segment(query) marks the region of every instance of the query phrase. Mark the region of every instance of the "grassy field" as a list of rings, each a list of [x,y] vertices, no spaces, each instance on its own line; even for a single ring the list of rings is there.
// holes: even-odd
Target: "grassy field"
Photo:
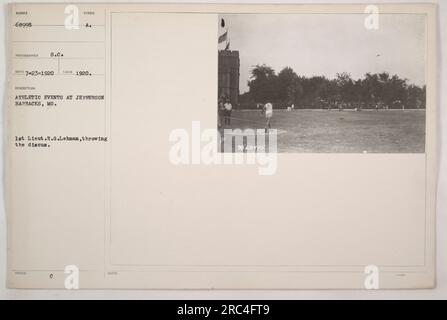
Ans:
[[[278,129],[278,152],[317,153],[425,153],[425,110],[364,110],[360,112],[348,110],[342,111],[334,110],[330,111],[324,110],[294,110],[289,112],[285,110],[274,110],[271,124],[273,129]],[[263,129],[265,125],[265,119],[259,111],[237,110],[232,113],[231,125],[225,127],[235,129]]]

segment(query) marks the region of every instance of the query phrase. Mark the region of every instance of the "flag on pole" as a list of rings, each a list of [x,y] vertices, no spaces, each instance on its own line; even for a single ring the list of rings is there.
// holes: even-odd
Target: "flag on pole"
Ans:
[[[219,33],[221,34],[218,38],[218,42],[220,50],[222,50],[223,47],[224,49],[225,50],[229,50],[230,42],[228,34],[228,27],[226,27],[226,23],[224,19],[222,18],[220,21],[220,28]]]
[[[225,33],[224,33],[220,36],[219,37],[219,41],[218,39],[219,44],[226,41],[227,40],[227,36],[228,32],[226,30]]]

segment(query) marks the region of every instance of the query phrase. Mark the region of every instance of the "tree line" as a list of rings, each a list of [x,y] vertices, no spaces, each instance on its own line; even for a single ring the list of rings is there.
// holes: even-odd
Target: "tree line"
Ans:
[[[258,103],[273,102],[276,108],[286,108],[292,105],[296,108],[354,108],[359,109],[376,108],[393,109],[398,108],[425,109],[426,86],[420,87],[409,83],[407,79],[402,79],[396,75],[391,75],[386,72],[375,74],[367,73],[362,79],[354,80],[348,72],[338,73],[334,79],[329,79],[323,76],[306,77],[297,75],[291,67],[285,67],[277,75],[274,69],[266,65],[256,65],[251,71],[251,76],[248,82],[249,91],[239,97],[240,108],[255,108]]]

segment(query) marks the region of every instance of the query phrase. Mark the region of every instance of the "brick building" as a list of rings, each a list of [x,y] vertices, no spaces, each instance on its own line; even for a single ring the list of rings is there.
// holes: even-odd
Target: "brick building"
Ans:
[[[239,70],[240,66],[239,51],[223,50],[218,50],[218,97],[219,99],[223,97],[229,98],[233,106],[237,106],[239,95]]]

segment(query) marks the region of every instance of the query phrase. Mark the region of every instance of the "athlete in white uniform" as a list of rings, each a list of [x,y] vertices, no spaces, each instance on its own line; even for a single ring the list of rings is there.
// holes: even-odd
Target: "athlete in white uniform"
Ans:
[[[266,120],[267,118],[265,129],[265,133],[268,133],[268,131],[271,127],[271,119],[273,115],[273,105],[269,102],[265,104],[264,109]]]

